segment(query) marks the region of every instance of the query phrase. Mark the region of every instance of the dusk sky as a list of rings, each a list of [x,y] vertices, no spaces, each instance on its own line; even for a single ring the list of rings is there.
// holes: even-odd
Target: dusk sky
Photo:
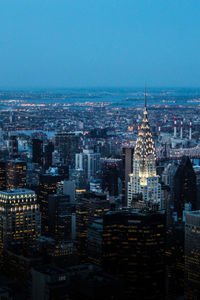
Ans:
[[[199,87],[200,77],[200,0],[194,0],[62,0],[0,0],[0,88],[47,87],[118,87],[122,86],[129,87],[142,87],[146,82],[149,87],[163,86],[168,87],[185,86]]]

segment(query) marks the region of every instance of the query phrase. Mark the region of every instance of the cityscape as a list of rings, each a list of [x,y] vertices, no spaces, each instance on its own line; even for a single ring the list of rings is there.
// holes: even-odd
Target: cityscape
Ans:
[[[198,299],[200,274],[200,244],[199,240],[200,224],[200,123],[198,100],[200,96],[196,90],[181,90],[182,97],[174,95],[177,91],[150,89],[146,91],[141,89],[135,90],[90,91],[40,91],[1,92],[0,168],[1,280],[0,296],[4,299],[175,299]],[[162,93],[162,101],[158,102],[157,95]],[[127,95],[132,95],[131,100],[126,103]],[[80,102],[70,102],[75,96]]]
[[[17,0],[0,1],[0,300],[200,300],[200,68],[200,1],[196,0],[124,0]]]

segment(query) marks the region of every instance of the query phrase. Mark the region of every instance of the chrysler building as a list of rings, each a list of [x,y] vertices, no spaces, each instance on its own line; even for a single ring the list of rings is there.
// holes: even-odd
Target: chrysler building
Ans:
[[[132,207],[132,201],[135,195],[142,194],[143,201],[150,205],[155,204],[160,205],[161,195],[161,186],[159,182],[159,177],[156,172],[156,156],[155,145],[152,136],[148,119],[148,114],[146,104],[146,92],[145,95],[145,104],[142,123],[140,128],[136,142],[133,159],[133,172],[130,176],[130,180],[128,184],[128,207]]]

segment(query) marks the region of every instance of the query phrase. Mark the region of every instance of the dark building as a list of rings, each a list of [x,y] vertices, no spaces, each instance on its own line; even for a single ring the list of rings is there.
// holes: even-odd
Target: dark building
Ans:
[[[200,231],[200,211],[190,211],[192,212],[187,212],[185,215],[185,248],[185,279],[184,283],[185,293],[185,299],[189,299],[194,300],[199,299],[200,293],[200,237],[199,239]]]
[[[43,164],[43,141],[39,139],[33,139],[32,142],[32,160],[34,163],[38,163],[41,167]]]
[[[189,157],[184,156],[182,159],[180,164],[174,176],[174,208],[177,213],[178,219],[182,219],[182,216],[185,204],[188,203],[192,204],[192,210],[195,210],[197,206],[197,193],[196,180],[196,176],[194,171],[190,160]]]
[[[103,217],[104,222],[103,243],[103,263],[105,270],[114,274],[124,280],[126,296],[125,299],[155,299],[159,300],[164,299],[165,293],[165,214],[163,211],[139,210],[128,210],[126,211],[121,211],[109,212]]]
[[[76,207],[76,234],[77,248],[82,261],[84,262],[88,260],[87,249],[88,251],[88,226],[92,224],[94,220],[100,218],[109,210],[110,206],[109,202],[110,201],[106,200],[106,195],[104,194],[86,193],[80,200],[77,204]]]
[[[120,173],[120,169],[119,164],[118,162],[113,160],[114,161],[106,161],[103,166],[102,173],[102,187],[104,191],[108,191],[110,196],[118,196],[119,192],[118,186],[119,184],[118,179],[119,181]]]
[[[56,194],[57,190],[58,187],[61,181],[61,176],[57,175],[59,174],[52,175],[54,174],[41,174],[40,177],[40,184],[38,193],[38,197],[40,206],[40,210],[42,215],[42,233],[44,234],[48,234],[49,229],[48,228],[48,207],[49,195],[52,194]]]
[[[167,280],[167,285],[166,283],[167,289],[166,293],[167,295],[167,299],[174,300],[176,300],[180,298],[178,297],[183,297],[184,293],[184,225],[181,223],[177,223],[170,227],[168,228],[166,234],[166,258]]]
[[[44,160],[44,167],[46,170],[50,167],[52,166],[52,154],[54,150],[54,144],[50,141],[46,146],[45,144]]]
[[[7,161],[6,166],[6,186],[8,190],[10,189],[25,188],[26,186],[26,180],[27,166],[26,162],[16,159],[15,160],[11,160]]]
[[[6,190],[7,181],[6,178],[6,161],[0,161],[0,190]]]
[[[10,136],[9,143],[9,153],[10,157],[14,158],[15,157],[18,155],[18,143],[17,136]]]
[[[123,286],[120,280],[114,276],[109,274],[104,271],[99,267],[94,265],[78,265],[68,269],[69,279],[69,287],[70,285],[69,293],[70,295],[69,300],[101,300],[103,299],[108,300],[120,300],[125,299],[123,293]]]
[[[95,219],[88,227],[88,259],[91,264],[102,266],[103,252],[102,253],[103,247],[103,219]]]
[[[54,195],[49,195],[48,204],[48,223],[49,235],[57,241],[63,241],[70,240],[74,239],[75,235],[75,205],[70,203],[70,198],[68,195],[56,194],[52,194]]]
[[[129,176],[129,174],[133,172],[133,160],[134,148],[123,148],[123,152],[122,156],[123,160],[122,183],[122,205],[123,207],[127,207],[128,201],[128,183],[130,179]]]
[[[79,151],[79,136],[73,133],[57,133],[55,136],[55,148],[58,152],[62,161],[73,168],[74,168],[75,164],[75,153],[78,153]]]
[[[68,296],[68,291],[67,287],[68,281],[67,272],[64,270],[51,265],[42,265],[44,266],[40,266],[32,268],[31,271],[32,282],[31,287],[32,295],[31,299],[34,300],[39,300],[37,299],[43,300],[50,299],[48,300],[59,299],[57,300],[69,299]]]

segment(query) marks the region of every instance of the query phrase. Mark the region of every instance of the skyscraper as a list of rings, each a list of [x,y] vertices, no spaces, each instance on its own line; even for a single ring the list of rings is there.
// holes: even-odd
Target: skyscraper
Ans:
[[[84,149],[82,153],[80,153],[76,154],[76,169],[80,169],[83,170],[88,180],[89,180],[96,177],[97,173],[100,169],[100,153],[97,153],[92,150]]]
[[[9,154],[11,158],[12,156],[12,158],[17,156],[18,154],[18,141],[17,136],[12,135],[11,137],[10,135],[9,144]]]
[[[200,291],[200,250],[200,211],[190,211],[192,212],[187,212],[185,215],[185,248],[185,280],[184,284],[185,288],[185,295],[186,299],[199,299]]]
[[[7,189],[11,189],[24,188],[26,187],[26,179],[27,165],[25,161],[22,161],[17,159],[13,160],[15,159],[11,160],[9,160],[6,165]]]
[[[155,146],[149,124],[148,118],[148,114],[146,104],[146,95],[145,97],[145,106],[143,114],[143,118],[138,135],[134,152],[133,163],[133,172],[130,176],[130,181],[128,185],[128,207],[131,207],[131,205],[134,194],[142,193],[143,197],[143,200],[151,204],[160,204],[161,192],[161,187],[159,181],[159,177],[156,171],[156,155]]]
[[[50,141],[46,146],[45,144],[44,160],[44,165],[45,169],[48,169],[51,165],[52,167],[52,154],[54,150],[54,144]]]
[[[48,234],[49,229],[48,228],[48,204],[49,200],[48,196],[51,194],[56,194],[57,190],[58,187],[61,181],[61,176],[57,174],[41,174],[40,177],[40,181],[39,194],[38,198],[39,198],[40,209],[42,214],[42,230],[43,234]]]
[[[123,168],[122,185],[122,205],[125,207],[127,207],[128,199],[128,191],[129,173],[130,175],[133,171],[133,160],[134,148],[123,148],[123,157],[122,155],[123,161]]]
[[[32,142],[32,160],[34,163],[38,163],[41,167],[43,163],[43,141],[39,139],[33,139]]]
[[[76,207],[76,231],[77,247],[81,260],[84,262],[88,260],[87,250],[88,236],[88,226],[92,224],[94,220],[100,218],[109,210],[110,206],[109,201],[106,200],[106,195],[104,194],[86,193],[84,195],[77,204]]]
[[[15,189],[17,190],[5,191],[0,191],[0,239],[1,247],[5,247],[11,243],[20,242],[25,245],[36,238],[40,236],[41,224],[41,216],[38,203],[37,202],[37,197],[34,191],[25,189]]]
[[[189,157],[184,156],[181,161],[174,176],[174,208],[177,213],[178,218],[182,220],[182,214],[186,203],[190,203],[192,205],[192,209],[195,210],[197,207],[197,194],[196,179],[196,175],[194,171],[190,160]]]
[[[141,210],[129,209],[127,210],[112,211],[105,214],[103,218],[103,264],[106,270],[123,279],[124,281],[126,293],[126,299],[153,299],[159,300],[164,299],[165,289],[165,215],[164,211],[154,211],[145,209]]]
[[[68,132],[64,133],[57,133],[55,136],[55,150],[57,150],[60,156],[60,159],[65,162],[73,168],[75,165],[75,153],[79,152],[78,151],[79,145],[79,136],[74,133]]]

